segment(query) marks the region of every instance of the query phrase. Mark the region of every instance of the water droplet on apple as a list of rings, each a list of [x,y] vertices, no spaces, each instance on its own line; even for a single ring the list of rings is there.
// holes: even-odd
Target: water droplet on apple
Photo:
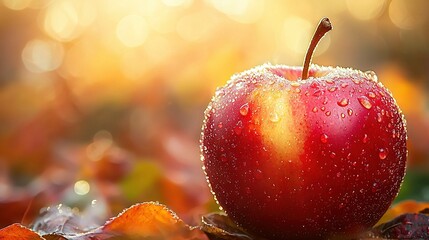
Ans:
[[[242,133],[243,125],[242,121],[238,121],[234,129],[234,131],[236,135],[240,135]]]
[[[352,166],[356,166],[357,164],[357,162],[355,160],[352,164]],[[348,159],[349,159],[349,158],[348,157]]]
[[[352,116],[353,112],[353,110],[349,108],[347,111],[348,115],[351,116]]]
[[[349,160],[351,159],[351,155],[353,154],[349,153],[348,154],[346,158]]]
[[[386,159],[387,155],[387,153],[385,149],[381,148],[380,150],[379,148],[379,158],[382,160]]]
[[[327,79],[325,82],[329,84],[333,84],[334,83],[333,79]]]
[[[367,134],[364,134],[362,141],[363,143],[367,143],[368,142],[368,138]]]
[[[240,108],[240,113],[242,116],[246,116],[248,113],[249,109],[249,105],[250,104],[247,103],[243,104]]]
[[[382,115],[379,113],[377,113],[377,120],[379,123],[382,122]]]
[[[312,110],[312,112],[316,113],[318,110],[317,106],[316,108],[315,106]]]
[[[337,90],[337,87],[335,86],[328,89],[329,92],[333,92]]]
[[[377,97],[376,96],[374,92],[368,92],[368,97],[373,98]]]
[[[345,118],[345,114],[343,113],[341,113],[341,118]]]
[[[321,109],[321,111],[325,111],[325,107],[323,106],[319,109]]]
[[[326,117],[327,116],[330,116],[332,114],[330,113],[332,112],[329,111],[325,112]]]
[[[300,93],[301,91],[301,89],[300,88],[296,88],[295,91],[296,93]]]
[[[260,180],[263,178],[263,175],[261,170],[257,169],[254,173],[254,175],[255,179]]]
[[[373,71],[366,71],[365,73],[368,77],[369,79],[374,81],[378,81],[378,79],[376,73]]]
[[[344,107],[348,105],[349,103],[349,99],[345,98],[342,99],[336,103],[339,105],[339,106]]]
[[[371,191],[374,193],[377,192],[378,188],[378,184],[376,182],[374,183],[373,183]]]
[[[310,85],[311,88],[318,88],[319,87],[319,83],[317,82],[312,82]]]
[[[296,81],[292,81],[291,80],[290,85],[294,87],[299,87],[300,85],[300,83]]]
[[[328,139],[328,135],[324,134],[322,134],[320,138],[321,142],[323,143],[327,143]]]
[[[223,127],[223,123],[221,122],[218,123],[218,128],[222,128]]]
[[[326,97],[324,97],[324,102],[323,100],[322,104],[326,105],[328,101],[328,98]]]
[[[346,83],[342,83],[341,86],[343,88],[345,88],[349,85]]]
[[[336,156],[335,152],[331,152],[330,155],[330,156],[333,160]]]
[[[362,106],[366,109],[368,109],[368,110],[372,108],[372,105],[369,100],[366,96],[360,96],[362,97],[358,97],[358,100]]]
[[[319,90],[314,91],[313,96],[319,96],[323,93],[322,90],[318,89]]]
[[[269,116],[270,121],[273,122],[278,122],[280,119],[277,113],[275,112],[271,112]]]

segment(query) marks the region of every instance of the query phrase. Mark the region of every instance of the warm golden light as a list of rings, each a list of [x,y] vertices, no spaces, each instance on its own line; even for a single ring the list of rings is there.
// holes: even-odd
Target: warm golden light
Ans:
[[[162,0],[163,3],[168,6],[172,7],[185,6],[189,6],[192,2],[192,0]]]
[[[402,29],[412,29],[417,27],[421,25],[425,19],[427,9],[423,9],[418,7],[419,5],[410,2],[405,0],[392,0],[389,7],[389,16],[393,24]]]
[[[352,15],[356,18],[360,20],[369,20],[378,17],[382,12],[386,4],[386,0],[364,0],[358,1],[352,0],[348,0],[346,1],[348,9]]]
[[[21,55],[23,63],[28,70],[35,73],[39,73],[51,71],[57,69],[61,64],[63,59],[64,51],[62,45],[56,42],[47,40],[34,39],[28,42],[24,48]]]
[[[143,44],[148,34],[149,30],[146,21],[142,16],[138,15],[128,15],[121,19],[117,26],[116,30],[116,34],[118,38],[125,46],[130,47],[135,47],[139,46]]]
[[[233,0],[235,1],[227,0],[210,0],[211,4],[218,10],[226,14],[231,18],[236,21],[243,23],[251,23],[257,21],[263,14],[265,5],[263,0]]]
[[[22,10],[28,7],[30,4],[32,0],[3,0],[3,4],[8,8],[14,10]]]
[[[74,192],[78,195],[84,195],[88,194],[90,190],[90,186],[88,182],[84,180],[78,180],[80,181],[75,182],[74,187]]]

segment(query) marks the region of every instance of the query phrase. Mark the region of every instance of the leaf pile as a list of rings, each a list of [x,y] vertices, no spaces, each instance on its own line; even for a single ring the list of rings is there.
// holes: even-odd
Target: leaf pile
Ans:
[[[211,213],[202,217],[202,222],[200,226],[190,226],[181,220],[177,215],[164,205],[154,202],[146,202],[131,206],[116,217],[109,220],[103,225],[94,224],[94,219],[79,213],[68,207],[61,205],[45,208],[32,225],[31,229],[17,223],[11,225],[0,230],[0,239],[47,240],[67,240],[136,239],[144,239],[159,240],[163,239],[182,240],[265,240],[260,237],[252,235],[239,227],[223,213]],[[369,231],[361,234],[361,239],[375,238],[380,239],[395,239],[399,238],[416,239],[429,239],[429,203],[418,203],[414,201],[406,201],[395,206],[388,211],[383,219],[387,216],[393,218],[386,222],[378,225]],[[404,209],[410,212],[403,213]],[[425,209],[421,210],[422,205]]]

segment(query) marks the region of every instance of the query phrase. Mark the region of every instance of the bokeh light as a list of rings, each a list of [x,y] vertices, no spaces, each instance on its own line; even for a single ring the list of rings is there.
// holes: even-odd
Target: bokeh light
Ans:
[[[22,60],[26,68],[30,71],[36,73],[40,73],[45,72],[52,71],[56,69],[61,65],[63,58],[64,52],[63,48],[61,44],[50,40],[45,40],[35,39],[28,42],[24,48],[22,52]]]
[[[90,190],[90,186],[88,182],[84,180],[78,180],[80,181],[75,182],[74,187],[74,192],[78,195],[84,195],[88,194]]]
[[[142,16],[136,15],[128,15],[121,19],[117,26],[116,33],[119,39],[125,46],[130,47],[136,47],[143,44],[148,34],[148,27],[145,20]]]
[[[4,7],[5,6],[13,10],[22,10],[28,7],[30,4],[32,0],[3,0]]]
[[[50,5],[46,10],[46,14],[44,20],[44,28],[47,33],[55,39],[62,41],[69,41],[74,39],[80,35],[85,27],[89,26],[94,20],[96,16],[96,10],[93,1],[75,0],[57,0]]]
[[[346,1],[348,9],[352,15],[356,18],[360,20],[369,20],[374,18],[379,17],[386,5],[386,0],[366,0],[358,1],[348,0]]]

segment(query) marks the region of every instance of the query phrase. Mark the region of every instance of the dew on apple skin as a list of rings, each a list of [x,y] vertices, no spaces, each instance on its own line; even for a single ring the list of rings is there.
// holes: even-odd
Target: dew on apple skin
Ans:
[[[325,114],[326,116],[330,116],[331,114],[331,112],[330,111],[326,111]]]
[[[277,113],[275,112],[271,112],[269,116],[270,121],[273,122],[278,122],[280,119]]]
[[[300,85],[300,83],[296,81],[292,81],[291,83],[290,81],[290,85],[294,87],[299,87]]]
[[[380,148],[382,149],[379,149],[379,158],[382,160],[386,159],[387,155],[387,153],[385,149],[384,148]]]
[[[375,183],[373,183],[371,191],[374,193],[378,191],[378,185],[375,181]]]
[[[240,135],[241,134],[243,129],[243,125],[242,121],[238,121],[235,127],[234,126],[234,131],[236,135]]]
[[[333,92],[337,90],[337,87],[335,86],[331,87],[327,90],[330,92]]]
[[[382,121],[382,115],[379,113],[377,113],[377,122],[381,123]]]
[[[366,71],[365,73],[369,79],[375,82],[379,81],[378,80],[378,78],[375,72],[373,71]]]
[[[246,116],[248,113],[249,109],[249,105],[250,104],[247,103],[243,104],[240,108],[240,113],[242,116]]]
[[[345,114],[343,113],[341,113],[341,118],[345,118]]]
[[[218,123],[218,128],[222,128],[223,127],[223,123],[221,122]]]
[[[349,85],[346,83],[342,83],[341,86],[343,88],[345,88]]]
[[[314,90],[313,96],[321,96],[319,95],[323,94],[322,90],[318,89],[315,91]]]
[[[314,83],[313,81],[310,85],[311,88],[318,88],[319,87],[319,83],[314,81]]]
[[[316,113],[318,110],[317,106],[316,108],[315,106],[312,110],[312,112]]]
[[[348,115],[351,116],[352,116],[353,112],[353,110],[349,108],[347,111]]]
[[[326,105],[328,101],[328,99],[329,98],[325,97],[323,102],[321,103],[325,105]]]
[[[325,107],[323,105],[320,109],[321,111],[325,111]]]
[[[377,97],[376,96],[375,93],[370,91],[369,93],[368,91],[368,97],[373,98]]]
[[[337,102],[337,103],[339,106],[344,107],[348,105],[349,103],[349,99],[345,98],[342,98],[341,100]]]
[[[322,134],[320,138],[321,142],[323,143],[327,143],[328,139],[328,135],[326,134]]]
[[[368,135],[366,134],[364,134],[362,141],[363,143],[367,143],[368,141]]]
[[[360,96],[362,97],[358,97],[358,100],[361,105],[366,109],[368,110],[372,108],[372,105],[368,98],[365,96]]]
[[[261,170],[259,169],[258,169],[254,172],[253,176],[254,174],[255,179],[260,180],[263,178],[263,175]]]

